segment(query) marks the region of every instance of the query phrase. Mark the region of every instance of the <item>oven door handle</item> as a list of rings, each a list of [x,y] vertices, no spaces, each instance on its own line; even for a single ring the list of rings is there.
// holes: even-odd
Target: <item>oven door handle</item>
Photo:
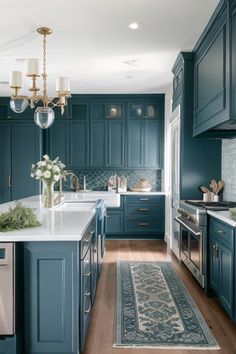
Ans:
[[[201,236],[201,232],[197,232],[195,231],[181,220],[179,217],[175,217],[175,219],[178,223],[189,231],[196,236]]]

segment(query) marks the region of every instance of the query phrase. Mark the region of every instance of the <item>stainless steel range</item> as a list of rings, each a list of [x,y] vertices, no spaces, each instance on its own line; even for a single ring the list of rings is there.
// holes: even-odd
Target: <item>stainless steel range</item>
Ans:
[[[180,225],[181,258],[181,259],[200,284],[205,289],[207,286],[207,210],[213,210],[217,211],[222,210],[227,210],[232,207],[236,207],[236,202],[216,202],[208,203],[200,201],[180,201],[178,212],[180,214],[175,219]]]

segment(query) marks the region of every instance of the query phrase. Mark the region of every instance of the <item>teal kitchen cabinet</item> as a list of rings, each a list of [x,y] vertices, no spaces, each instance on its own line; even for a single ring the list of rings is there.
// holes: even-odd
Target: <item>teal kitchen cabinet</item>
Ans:
[[[46,131],[47,136],[46,143],[46,150],[45,152],[49,155],[51,159],[56,159],[54,158],[59,157],[62,162],[66,165],[68,165],[69,156],[69,138],[68,134],[69,126],[68,128],[69,121],[64,118],[59,118],[54,120],[54,122],[50,128]]]
[[[0,157],[0,172],[1,170],[0,177],[0,203],[4,203],[10,201],[11,199],[11,128],[9,124],[4,122],[0,122],[0,152],[1,150]]]
[[[162,117],[162,114],[161,105],[151,102],[139,102],[135,101],[137,102],[129,102],[128,105],[128,115],[130,119],[137,119],[141,118],[152,119],[157,119]]]
[[[89,166],[89,128],[88,121],[70,121],[68,126],[69,132],[69,160],[68,165],[72,168],[85,168]]]
[[[210,222],[210,286],[214,291],[218,297],[222,305],[227,312],[232,318],[234,316],[235,296],[234,283],[235,285],[234,276],[234,266],[235,268],[234,259],[235,259],[234,252],[235,243],[234,238],[234,229],[231,227],[211,217]]]
[[[195,54],[194,73],[194,115],[193,136],[212,138],[231,138],[236,136],[235,85],[236,85],[235,76],[235,69],[236,47],[235,43],[236,37],[236,21],[235,12],[236,4],[234,0],[221,1],[194,49]]]
[[[124,117],[124,103],[116,102],[117,103],[112,102],[109,102],[105,101],[107,102],[92,103],[91,106],[91,120],[110,119],[123,119]]]
[[[194,138],[192,137],[193,127],[193,87],[194,65],[194,52],[180,52],[176,60],[172,70],[173,76],[173,103],[172,108],[174,111],[173,115],[178,116],[180,111],[180,144],[180,168],[179,189],[180,199],[193,199],[197,200],[202,198],[202,195],[200,191],[196,186],[204,185],[209,183],[213,176],[219,179],[221,178],[221,140],[211,140]],[[172,121],[171,123],[172,127],[174,124]]]
[[[41,130],[36,126],[34,122],[20,121],[13,121],[6,123],[0,122],[0,141],[1,151],[0,164],[1,168],[0,187],[1,192],[0,195],[0,202],[6,202],[11,200],[15,200],[29,196],[39,194],[39,183],[30,177],[31,165],[41,159],[42,139]]]
[[[141,168],[145,167],[152,168],[162,168],[163,142],[163,120],[158,120],[130,119],[128,122],[128,149],[127,166],[130,168]]]
[[[117,211],[113,209],[109,208],[107,210],[106,233],[109,234],[119,234],[123,233],[123,211]]]
[[[26,281],[24,282],[25,294],[25,354],[53,353],[58,354],[77,354],[79,346],[78,337],[79,330],[77,314],[79,313],[79,276],[78,243],[74,242],[24,242],[24,276]]]
[[[90,142],[90,167],[102,168],[107,167],[118,168],[124,166],[124,121],[112,118],[108,118],[107,120],[97,120],[91,121]]]
[[[153,237],[156,238],[163,238],[164,234],[165,212],[165,196],[157,196],[147,195],[147,196],[140,194],[141,195],[129,196],[131,195],[124,196],[124,232],[132,237],[132,236],[139,237],[145,237],[149,238]]]
[[[18,351],[17,345],[16,336],[11,336],[13,337],[0,338],[0,354],[20,354],[22,353]]]

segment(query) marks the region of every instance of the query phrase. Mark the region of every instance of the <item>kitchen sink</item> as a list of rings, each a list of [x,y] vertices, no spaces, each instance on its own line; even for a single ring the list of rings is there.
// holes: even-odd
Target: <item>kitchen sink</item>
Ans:
[[[96,204],[93,202],[86,202],[70,201],[66,201],[56,207],[55,210],[58,211],[78,211],[82,212],[82,211],[86,212],[91,211],[96,207]]]

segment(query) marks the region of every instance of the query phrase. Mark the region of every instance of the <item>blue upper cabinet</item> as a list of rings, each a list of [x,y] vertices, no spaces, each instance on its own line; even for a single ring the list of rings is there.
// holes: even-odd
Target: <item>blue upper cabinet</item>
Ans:
[[[56,119],[50,128],[46,131],[47,137],[47,144],[46,151],[50,156],[50,158],[54,159],[58,156],[62,162],[67,165],[68,165],[68,138],[69,140],[68,133],[68,121],[65,119],[60,119]]]
[[[163,119],[158,118],[162,116],[162,112],[163,106],[154,104],[130,104],[129,106],[128,132],[127,145],[127,166],[130,168],[141,168],[145,167],[150,168],[162,168],[163,142],[163,137],[164,133],[163,128]]]
[[[0,172],[1,170],[0,177],[0,203],[2,203],[7,202],[11,200],[11,131],[10,124],[6,122],[0,122],[0,152],[1,150],[0,157]]]
[[[92,103],[91,106],[91,120],[95,120],[112,119],[123,119],[124,117],[124,104],[119,102],[115,103],[100,102],[98,103]]]
[[[234,88],[236,84],[235,78],[236,44],[236,32],[235,1],[229,0],[220,2],[208,25],[202,35],[194,50],[195,54],[194,73],[194,113],[193,136],[220,138],[236,136],[236,110]]]

